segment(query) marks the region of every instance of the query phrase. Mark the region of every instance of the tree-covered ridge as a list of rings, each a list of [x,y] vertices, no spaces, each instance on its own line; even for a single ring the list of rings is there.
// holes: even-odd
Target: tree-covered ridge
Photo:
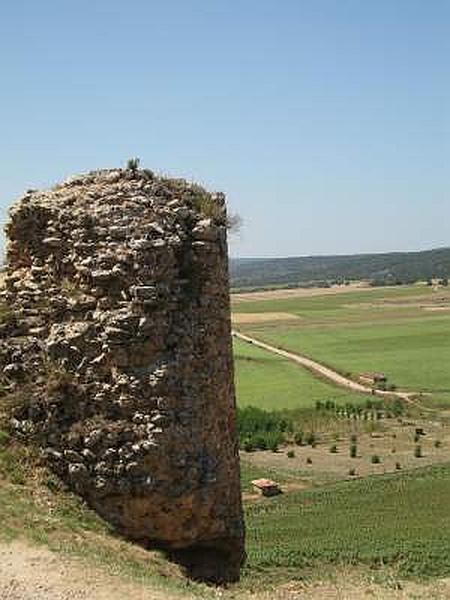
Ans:
[[[315,256],[307,257],[231,259],[230,266],[232,287],[261,286],[277,284],[292,285],[325,282],[341,282],[351,280],[368,280],[381,284],[410,283],[415,281],[436,278],[446,278],[450,276],[450,247],[425,251],[331,256]]]

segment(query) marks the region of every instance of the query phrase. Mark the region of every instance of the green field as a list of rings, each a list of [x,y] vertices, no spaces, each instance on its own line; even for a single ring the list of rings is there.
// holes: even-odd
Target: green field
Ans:
[[[317,401],[333,400],[338,404],[365,402],[367,397],[363,395],[352,393],[314,377],[305,369],[289,360],[239,340],[235,339],[234,344],[236,392],[239,406],[256,406],[269,410],[274,408],[281,409],[293,409],[313,407]]]
[[[448,510],[448,499],[450,492],[450,465],[417,470],[399,475],[376,476],[326,486],[322,488],[282,495],[272,499],[246,504],[248,570],[271,568],[292,568],[300,577],[305,567],[316,567],[320,564],[343,564],[394,565],[401,575],[419,575],[450,576],[450,514]]]
[[[364,371],[382,371],[388,376],[389,381],[406,390],[434,393],[431,401],[444,404],[450,401],[450,312],[439,311],[439,306],[450,301],[450,297],[447,291],[434,292],[424,287],[410,287],[304,298],[277,299],[235,303],[233,311],[250,313],[265,312],[286,312],[303,317],[297,320],[238,326],[241,330],[269,343],[309,356],[342,372],[356,375]]]

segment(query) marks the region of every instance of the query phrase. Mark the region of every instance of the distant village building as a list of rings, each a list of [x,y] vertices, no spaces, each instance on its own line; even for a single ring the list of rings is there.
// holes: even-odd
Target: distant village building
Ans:
[[[373,372],[368,372],[366,373],[361,373],[358,378],[359,378],[360,382],[371,385],[377,385],[382,384],[387,382],[387,378],[385,374],[381,373]]]
[[[277,495],[281,493],[281,488],[280,490],[279,484],[271,480],[262,478],[263,479],[256,479],[251,482],[256,491],[260,492],[264,496],[273,496]]]

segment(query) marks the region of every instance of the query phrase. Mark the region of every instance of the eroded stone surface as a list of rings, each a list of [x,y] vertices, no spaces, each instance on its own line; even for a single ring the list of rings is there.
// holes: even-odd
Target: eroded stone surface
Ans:
[[[224,580],[237,579],[244,554],[229,309],[225,208],[223,194],[213,195],[183,180],[157,179],[151,172],[116,169],[75,177],[46,192],[28,191],[12,208],[8,225],[7,274],[4,298],[11,310],[2,329],[1,358],[4,385],[22,398],[11,423],[18,435],[31,436],[39,442],[50,465],[101,514],[126,535],[142,543],[157,543],[171,550],[200,577]]]

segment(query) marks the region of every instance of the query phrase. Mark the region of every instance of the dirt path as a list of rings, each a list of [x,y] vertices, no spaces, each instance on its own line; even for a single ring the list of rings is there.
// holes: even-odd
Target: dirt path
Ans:
[[[53,553],[44,547],[32,547],[21,541],[16,541],[10,544],[0,544],[0,600],[122,600],[126,598],[130,600],[176,600],[180,595],[172,595],[166,591],[153,590],[138,583],[129,583],[118,575],[110,575],[99,569],[80,561]]]
[[[193,596],[187,591],[181,594],[149,589],[148,584],[128,583],[119,575],[108,575],[103,571],[73,558],[67,558],[51,552],[44,547],[34,547],[22,542],[16,541],[10,544],[0,543],[0,600],[124,600],[193,600],[197,596]],[[288,581],[276,590],[254,593],[233,589],[229,595],[225,589],[211,588],[206,597],[211,600],[222,598],[232,600],[360,600],[367,598],[374,600],[417,600],[417,598],[431,598],[442,600],[450,598],[450,579],[435,580],[427,584],[405,583],[393,589],[355,576],[353,571],[341,573],[336,581],[317,582],[309,584]]]
[[[325,378],[333,383],[351,390],[355,392],[389,398],[396,397],[413,404],[424,410],[433,410],[423,406],[411,398],[415,393],[376,390],[354,381],[327,367],[320,363],[305,356],[291,352],[282,349],[268,344],[259,340],[234,330],[232,333],[234,337],[281,356],[301,365],[321,377]]]

